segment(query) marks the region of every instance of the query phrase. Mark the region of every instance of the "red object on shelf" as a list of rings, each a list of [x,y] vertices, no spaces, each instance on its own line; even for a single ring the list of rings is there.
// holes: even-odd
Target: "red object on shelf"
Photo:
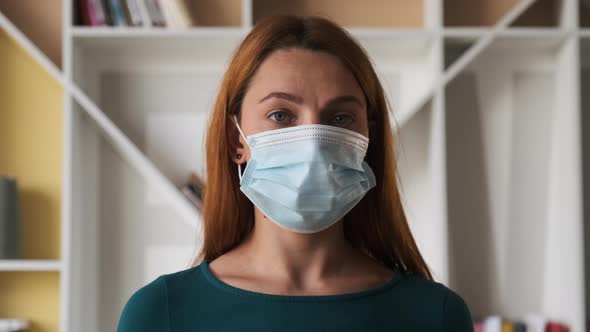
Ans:
[[[569,328],[565,325],[560,323],[554,322],[548,322],[545,329],[545,332],[568,332],[569,330]]]
[[[80,12],[82,19],[83,24],[89,26],[97,26],[105,24],[104,16],[101,8],[98,7],[102,5],[97,1],[101,0],[80,0]]]

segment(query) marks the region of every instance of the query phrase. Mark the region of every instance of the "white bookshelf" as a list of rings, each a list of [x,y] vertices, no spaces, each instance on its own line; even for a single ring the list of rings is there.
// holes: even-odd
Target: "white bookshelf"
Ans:
[[[11,272],[34,271],[60,271],[62,265],[59,260],[35,260],[29,259],[25,260],[21,259],[4,259],[0,261],[0,271],[5,272]]]
[[[391,102],[398,125],[400,172],[405,204],[414,234],[437,279],[462,293],[476,317],[494,313],[516,318],[535,312],[568,323],[574,331],[583,331],[585,317],[582,239],[579,235],[582,225],[578,136],[576,129],[579,67],[577,63],[578,31],[574,21],[575,7],[566,0],[554,26],[532,27],[509,27],[520,14],[517,10],[504,16],[505,20],[494,26],[443,27],[442,2],[424,1],[422,27],[349,26],[349,30],[367,50],[374,61]],[[171,30],[152,28],[100,28],[74,27],[69,30],[71,76],[138,151],[169,181],[177,186],[189,168],[205,173],[201,145],[208,112],[230,55],[258,17],[255,10],[260,4],[244,1],[239,4],[247,17],[240,26],[211,26]],[[73,227],[72,246],[80,248],[72,258],[72,276],[79,286],[72,289],[69,328],[76,330],[87,322],[96,322],[97,331],[112,329],[129,294],[159,273],[185,268],[186,261],[176,260],[176,264],[162,264],[177,256],[189,257],[196,235],[168,202],[158,198],[158,188],[139,170],[143,161],[132,163],[119,144],[112,144],[108,132],[73,101],[72,131],[78,145],[72,149],[74,179],[86,179],[73,188],[72,205],[85,204],[74,216],[98,216]],[[459,58],[452,46],[479,43],[484,46],[449,77],[443,71],[445,58]],[[174,139],[166,136],[167,129],[177,129]],[[188,147],[176,147],[175,140],[189,142]],[[145,271],[156,260],[161,267]],[[101,296],[87,297],[89,289]],[[76,241],[93,244],[81,248]],[[195,150],[194,158],[182,157]]]
[[[581,39],[580,52],[581,73],[580,78],[582,95],[581,93],[581,124],[582,128],[590,128],[590,37],[589,33],[583,38]],[[586,130],[582,130],[582,144],[583,158],[582,163],[584,172],[583,179],[583,193],[586,198],[584,202],[584,215],[587,219],[590,214],[590,206],[587,197],[590,197],[590,176],[588,176],[588,170],[590,167],[590,132]],[[590,227],[587,220],[585,221],[584,236],[585,267],[586,285],[585,291],[586,303],[586,317],[590,317],[590,305],[588,302],[590,298],[590,285],[589,281],[590,275]]]
[[[438,280],[462,294],[476,318],[494,314],[516,319],[533,312],[568,324],[573,332],[584,332],[590,294],[588,288],[590,227],[584,228],[584,216],[590,215],[590,203],[584,204],[583,197],[590,197],[590,134],[590,123],[582,110],[590,113],[590,27],[579,27],[580,6],[577,0],[554,1],[556,9],[548,15],[531,0],[522,1],[489,24],[462,24],[462,17],[442,12],[469,0],[424,0],[419,7],[422,16],[404,25],[381,19],[371,20],[374,10],[359,13],[366,24],[346,26],[371,56],[393,107],[403,201],[418,245]],[[263,0],[221,0],[230,16],[205,20],[206,25],[184,29],[84,27],[72,25],[72,0],[64,0],[63,65],[65,132],[62,243],[62,262],[0,262],[0,269],[59,269],[61,280],[61,331],[114,331],[122,307],[132,293],[159,274],[185,269],[199,245],[200,216],[176,190],[191,170],[204,174],[203,135],[219,82],[233,51],[252,26],[275,2]],[[332,0],[310,1],[297,0],[292,7],[277,9],[308,15],[317,10],[344,22],[359,22],[337,8]],[[417,2],[408,0],[373,0],[361,2],[386,9],[393,3],[410,6],[413,13]],[[539,19],[552,18],[547,24],[526,25]],[[41,61],[47,61],[40,52],[35,53]]]

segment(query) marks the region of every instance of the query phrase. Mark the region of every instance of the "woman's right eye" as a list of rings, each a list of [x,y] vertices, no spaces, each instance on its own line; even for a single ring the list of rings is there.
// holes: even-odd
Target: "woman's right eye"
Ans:
[[[276,111],[269,115],[269,119],[270,117],[273,121],[281,123],[287,122],[289,119],[289,115],[287,111]]]

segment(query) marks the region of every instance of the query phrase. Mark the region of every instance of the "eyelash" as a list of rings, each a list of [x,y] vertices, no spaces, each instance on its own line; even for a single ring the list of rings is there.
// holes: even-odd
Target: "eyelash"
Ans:
[[[291,112],[287,109],[276,109],[278,110],[273,112],[268,115],[269,120],[270,119],[278,123],[282,123],[286,121],[278,121],[273,119],[273,116],[277,114],[286,114],[287,116],[291,116]],[[354,115],[347,113],[346,113],[341,112],[334,115],[334,119],[339,116],[347,116],[350,120],[350,122],[342,125],[336,124],[338,126],[346,127],[353,123],[355,119]]]
[[[282,121],[277,121],[273,119],[273,116],[277,114],[286,114],[287,116],[291,115],[289,110],[285,109],[278,109],[278,110],[273,112],[268,115],[268,118],[278,123],[284,122]],[[290,114],[287,114],[288,113]]]

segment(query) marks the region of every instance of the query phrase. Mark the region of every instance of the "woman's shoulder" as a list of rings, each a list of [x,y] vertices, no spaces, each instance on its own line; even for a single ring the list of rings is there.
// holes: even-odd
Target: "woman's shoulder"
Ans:
[[[430,280],[414,274],[405,274],[402,279],[395,294],[403,300],[406,307],[415,312],[423,312],[438,313],[440,323],[443,327],[443,331],[473,331],[474,327],[471,311],[462,296],[456,291],[440,282]],[[416,310],[410,309],[415,307]]]
[[[135,291],[131,296],[125,305],[121,314],[116,332],[155,331],[167,331],[169,327],[167,304],[168,306],[167,292],[164,278],[162,275],[148,284]]]
[[[194,279],[194,275],[199,266],[195,266],[184,270],[168,274],[164,274],[138,289],[129,297],[121,313],[117,329],[117,332],[154,331],[168,331],[169,327],[169,305],[171,296],[173,296],[174,289],[181,289],[191,284],[190,279]]]

